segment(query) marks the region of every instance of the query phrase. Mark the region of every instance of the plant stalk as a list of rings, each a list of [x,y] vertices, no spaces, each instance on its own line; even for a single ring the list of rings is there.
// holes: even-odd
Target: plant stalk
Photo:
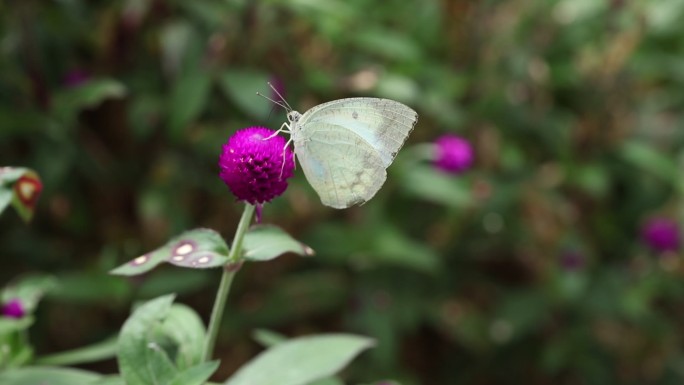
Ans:
[[[212,356],[213,351],[224,311],[226,302],[233,279],[239,268],[241,261],[242,243],[247,230],[252,220],[256,206],[250,204],[246,204],[235,234],[228,257],[230,262],[224,267],[222,276],[212,311],[205,342],[204,350],[202,358],[202,362],[207,362]]]

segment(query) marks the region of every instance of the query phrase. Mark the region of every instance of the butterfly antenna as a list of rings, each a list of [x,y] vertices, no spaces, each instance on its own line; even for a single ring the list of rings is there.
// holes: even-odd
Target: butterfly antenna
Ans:
[[[285,99],[272,84],[273,83],[268,82],[267,83],[269,86],[280,99],[280,100],[286,104],[289,111],[291,111],[293,110],[289,104]]]
[[[278,101],[272,99],[259,92],[256,92],[257,95],[262,97],[279,106],[283,108],[287,111],[290,111],[291,109],[288,104]]]

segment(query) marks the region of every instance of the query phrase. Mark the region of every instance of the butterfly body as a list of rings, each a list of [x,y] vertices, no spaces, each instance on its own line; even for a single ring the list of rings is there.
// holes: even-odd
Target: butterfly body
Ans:
[[[335,208],[345,208],[358,204],[363,204],[374,196],[384,183],[386,178],[386,169],[392,162],[413,128],[417,120],[417,112],[394,100],[374,98],[347,98],[333,101],[316,106],[302,114],[292,110],[288,114],[289,127],[296,156],[307,179],[319,196],[323,204]]]

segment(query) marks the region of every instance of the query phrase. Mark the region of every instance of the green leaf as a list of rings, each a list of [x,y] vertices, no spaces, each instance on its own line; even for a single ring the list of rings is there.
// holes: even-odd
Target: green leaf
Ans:
[[[420,198],[450,207],[457,208],[461,208],[468,205],[471,201],[470,189],[465,181],[461,178],[456,178],[435,170],[433,167],[424,165],[416,165],[400,175],[402,185],[404,190]]]
[[[0,362],[0,366],[3,366],[7,368],[16,368],[25,366],[33,357],[33,347],[27,344],[18,341],[18,344],[10,348],[6,363]]]
[[[63,124],[70,125],[76,118],[79,111],[83,109],[96,106],[108,99],[117,98],[123,98],[126,94],[126,89],[124,85],[117,80],[105,78],[99,79],[92,79],[81,85],[63,90],[55,95],[53,105],[53,110],[56,116]]]
[[[170,312],[174,296],[168,295],[150,301],[139,307],[123,325],[118,342],[118,354],[119,370],[127,385],[156,385],[169,384],[175,377],[178,371],[162,347],[165,342],[164,336],[160,332],[164,320]]]
[[[29,169],[21,167],[0,167],[0,185],[10,184],[14,182],[20,178],[23,174],[29,170]]]
[[[37,358],[35,362],[40,365],[73,365],[94,362],[109,359],[115,357],[117,352],[117,338],[111,338],[104,341],[88,346],[65,352],[58,353],[43,357]]]
[[[343,274],[335,273],[331,271],[308,271],[290,275],[276,279],[273,283],[277,290],[273,290],[261,299],[262,306],[233,315],[232,320],[245,327],[256,324],[263,325],[279,325],[317,315],[328,314],[341,306],[348,300],[348,283]]]
[[[0,384],[23,385],[93,385],[102,377],[98,374],[78,369],[64,368],[38,367],[24,367],[0,372]]]
[[[370,261],[386,264],[401,266],[430,273],[436,273],[440,265],[440,257],[424,243],[415,241],[407,237],[392,225],[388,224],[379,228],[377,232],[373,234],[373,240],[367,257]]]
[[[657,176],[667,182],[679,181],[679,177],[680,171],[674,159],[666,155],[652,146],[638,141],[632,141],[624,144],[622,151],[623,156],[630,162],[640,168]]]
[[[243,111],[252,117],[258,119],[263,119],[267,117],[272,107],[272,103],[257,95],[256,91],[268,96],[272,93],[268,86],[269,77],[266,73],[247,70],[231,70],[223,73],[220,79],[220,84],[225,94]]]
[[[212,361],[210,362],[202,363],[192,367],[178,374],[178,375],[171,385],[203,385],[219,367],[219,361]]]
[[[43,185],[41,180],[37,173],[32,170],[25,168],[0,167],[0,213],[11,203],[21,218],[27,223],[33,216]]]
[[[402,61],[402,62],[418,60],[421,56],[420,48],[408,36],[395,30],[375,28],[364,29],[351,35],[353,42],[360,48],[375,55],[383,56],[389,59]]]
[[[272,347],[259,355],[237,371],[235,375],[225,382],[225,385],[304,385],[330,376],[336,373],[344,367],[356,356],[373,345],[373,340],[361,336],[338,334],[331,334],[296,338]]]
[[[203,112],[208,100],[211,87],[211,77],[207,72],[193,71],[182,75],[173,86],[169,103],[169,130],[172,140],[178,140],[182,138],[185,127],[199,116]]]
[[[111,305],[118,303],[124,304],[124,301],[130,297],[132,289],[131,285],[127,282],[116,277],[109,276],[101,271],[74,271],[58,276],[59,285],[52,291],[49,294],[51,298],[72,302],[87,303],[96,303],[105,300]]]
[[[12,190],[11,190],[7,188],[3,188],[0,184],[0,212],[1,214],[8,205],[9,205],[12,200],[13,195]]]
[[[0,317],[0,336],[5,335],[10,333],[27,329],[32,325],[34,321],[33,317],[25,317],[18,319],[4,317]]]
[[[101,379],[92,383],[91,385],[127,385],[124,380],[120,377],[115,375],[111,376],[107,376]]]
[[[85,83],[66,92],[67,99],[71,102],[73,107],[83,108],[95,106],[107,99],[114,98],[120,98],[126,95],[126,89],[124,85],[117,80],[103,78],[105,79],[94,79]]]
[[[176,293],[177,295],[193,293],[196,292],[209,284],[210,280],[208,276],[208,271],[204,270],[197,270],[163,269],[145,278],[144,282],[136,289],[139,297],[145,299],[153,298],[170,293]]]
[[[336,377],[327,377],[329,378],[324,378],[310,383],[307,385],[345,385],[343,381]]]
[[[9,284],[2,292],[1,299],[4,302],[14,299],[19,299],[24,309],[27,313],[32,313],[40,300],[46,293],[51,291],[57,286],[57,282],[54,277],[40,274],[37,274],[24,277],[14,283]]]
[[[310,256],[314,255],[313,249],[297,241],[284,231],[278,227],[269,225],[260,225],[258,226],[253,226],[246,234],[243,242],[244,254],[245,259],[253,261],[265,261],[273,259],[285,253],[290,252],[304,256]]]
[[[371,384],[363,384],[366,385],[401,385],[400,383],[392,380],[381,380],[383,381],[378,381]]]
[[[287,338],[283,335],[279,333],[270,330],[264,329],[255,329],[252,334],[252,338],[260,344],[265,347],[271,347],[281,343],[287,341]]]
[[[129,262],[109,272],[112,274],[130,276],[145,273],[162,263],[167,262],[178,266],[190,268],[209,268],[223,266],[229,261],[227,257],[229,250],[225,242],[217,232],[209,229],[195,229],[183,233],[156,250],[136,258]]]
[[[119,340],[119,367],[127,385],[144,384],[201,384],[217,369],[218,363],[200,364],[205,336],[205,329],[201,319],[192,308],[179,304],[172,304],[173,296],[164,296],[146,303],[136,310],[123,326]]]
[[[193,309],[181,304],[174,304],[171,308],[167,316],[162,325],[162,333],[171,338],[177,345],[175,363],[180,370],[188,369],[200,363],[203,350],[206,330],[201,319]]]

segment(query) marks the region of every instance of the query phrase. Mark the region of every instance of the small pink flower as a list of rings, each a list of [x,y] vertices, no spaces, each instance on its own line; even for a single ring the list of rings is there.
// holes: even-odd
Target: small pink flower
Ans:
[[[584,255],[577,251],[573,250],[569,250],[564,252],[560,256],[560,264],[562,268],[566,271],[575,271],[580,270],[584,267],[586,263],[586,259]]]
[[[64,77],[63,82],[67,87],[76,87],[81,85],[85,83],[90,79],[90,75],[86,71],[78,69],[70,70]]]
[[[474,151],[472,146],[469,141],[453,134],[446,134],[435,140],[435,156],[434,163],[437,168],[447,173],[454,174],[460,174],[471,167],[474,160]]]
[[[288,186],[287,179],[293,175],[294,163],[292,150],[285,147],[287,141],[281,136],[272,136],[275,131],[262,127],[251,127],[238,131],[230,137],[227,143],[223,145],[222,152],[219,158],[220,177],[238,199],[254,205],[259,205],[269,201],[282,194]]]
[[[9,318],[22,318],[25,314],[25,310],[20,300],[15,298],[9,301],[2,305],[2,315]]]
[[[680,247],[680,240],[679,227],[677,223],[669,219],[661,217],[651,219],[644,224],[641,230],[641,234],[642,238],[647,245],[657,252],[678,251]]]

